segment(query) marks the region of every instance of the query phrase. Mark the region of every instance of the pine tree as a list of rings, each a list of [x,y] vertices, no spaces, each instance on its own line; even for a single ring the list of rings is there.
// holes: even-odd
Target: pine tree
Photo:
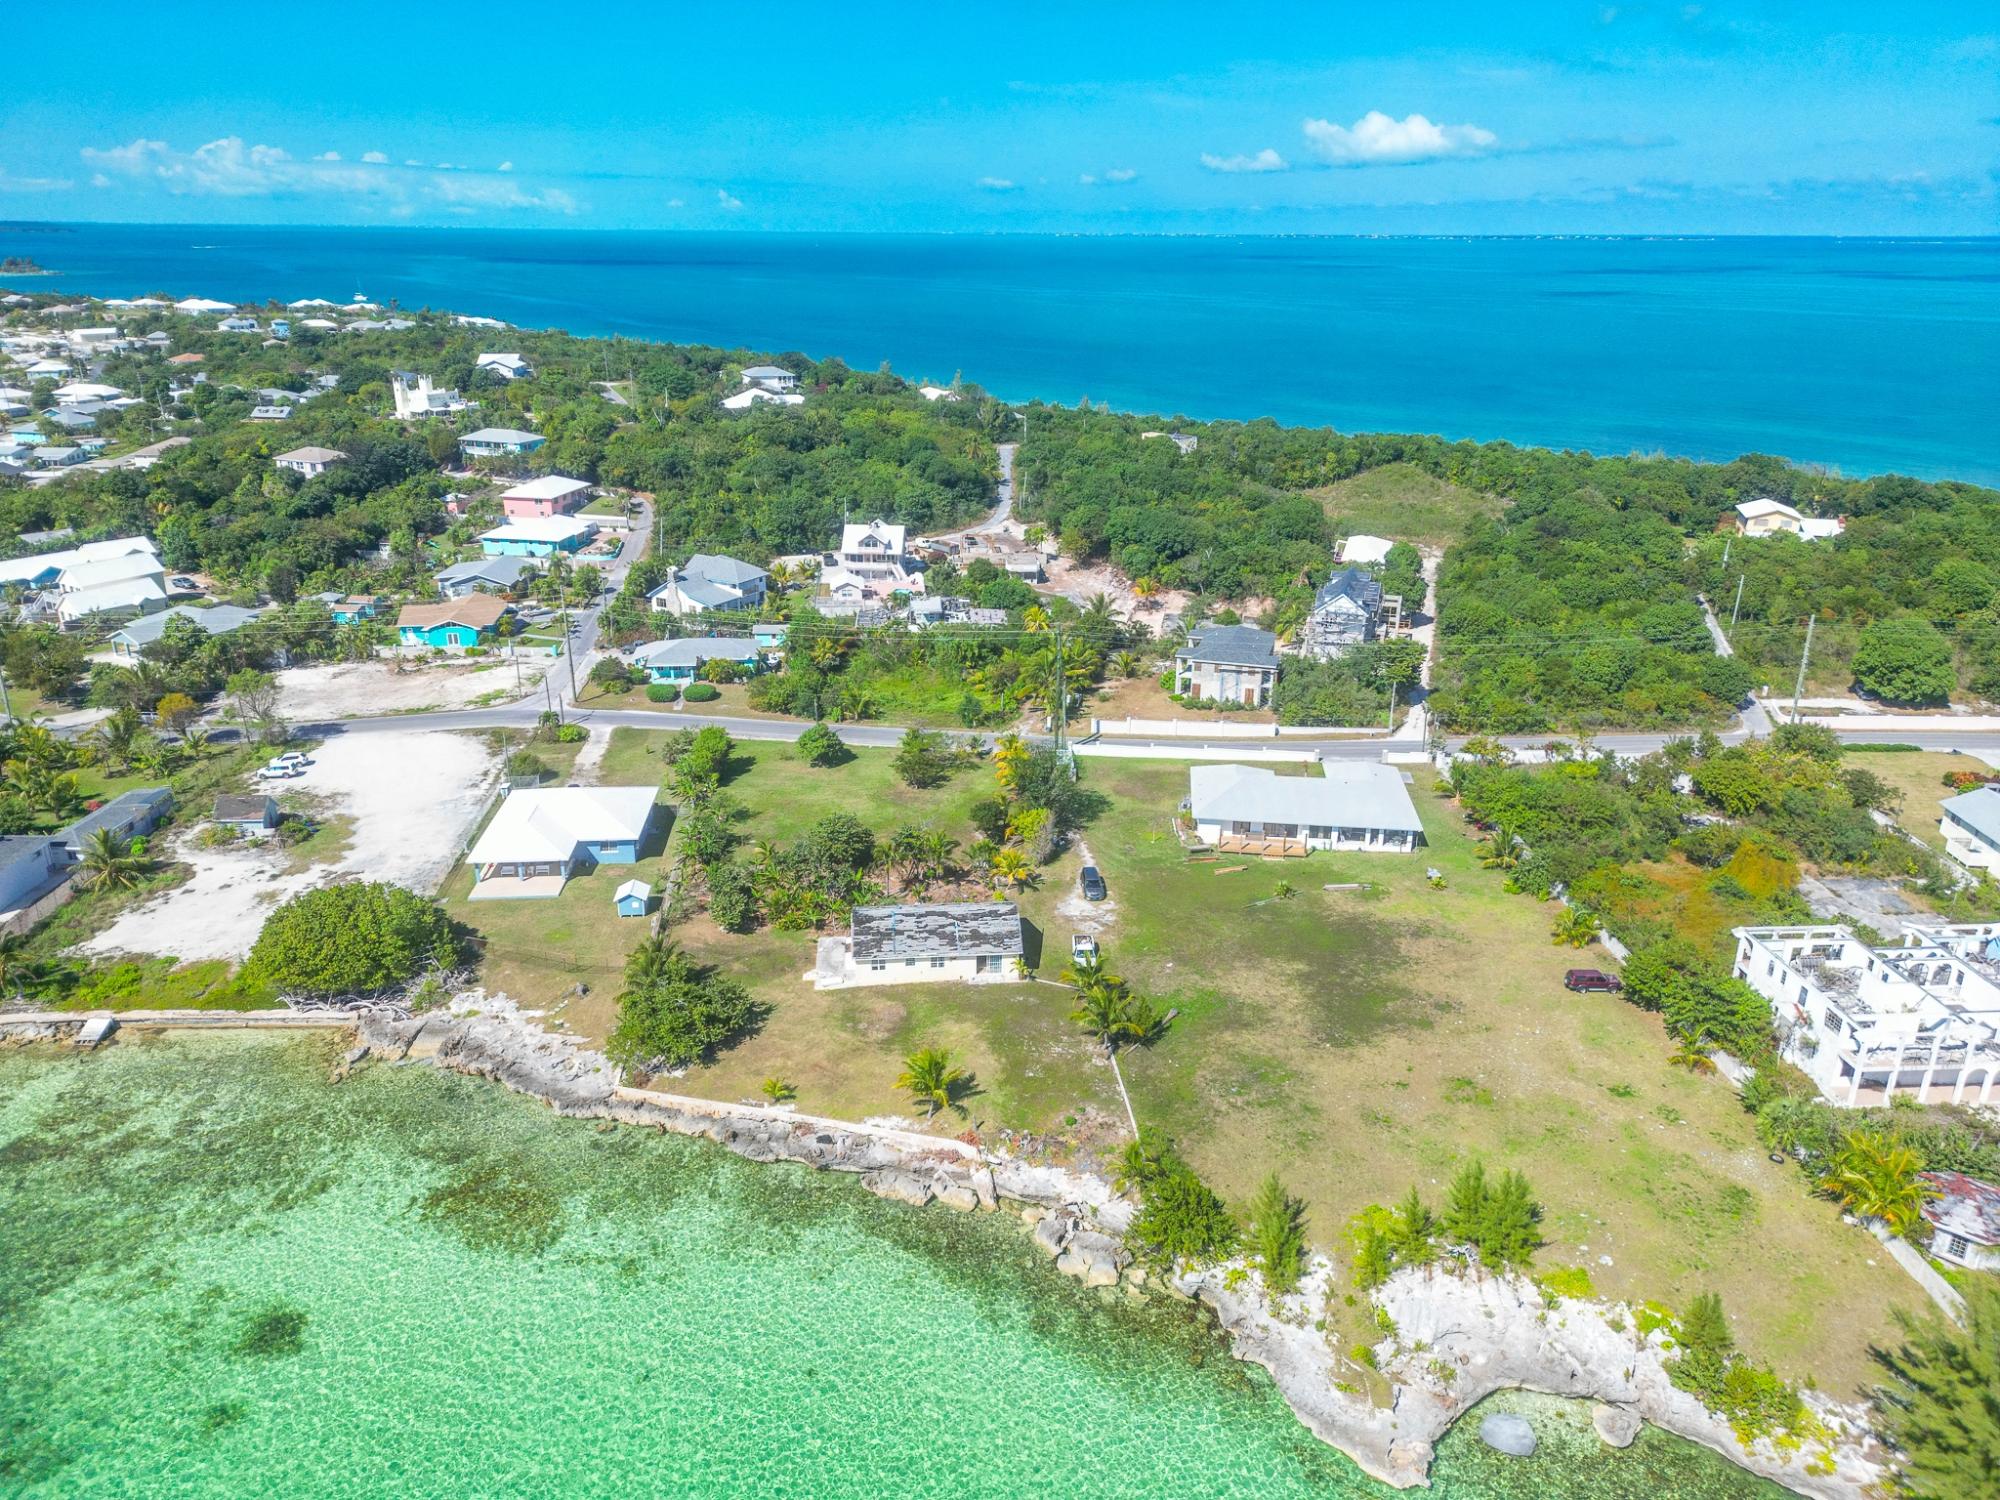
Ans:
[[[1245,1238],[1262,1270],[1266,1285],[1272,1292],[1291,1292],[1297,1285],[1303,1269],[1305,1241],[1305,1204],[1287,1192],[1275,1173],[1268,1175],[1249,1204]]]
[[[1522,1173],[1509,1170],[1487,1198],[1482,1235],[1477,1240],[1483,1262],[1494,1267],[1518,1268],[1526,1265],[1540,1241],[1536,1228],[1542,1212]]]
[[[1719,1375],[1734,1347],[1734,1339],[1727,1322],[1719,1295],[1711,1291],[1696,1296],[1679,1319],[1677,1342],[1698,1386],[1708,1384],[1710,1376]]]
[[[1419,1266],[1427,1264],[1434,1258],[1435,1251],[1432,1242],[1437,1227],[1435,1217],[1419,1196],[1417,1188],[1413,1185],[1398,1207],[1387,1237],[1388,1245],[1400,1265]]]
[[[1475,1160],[1463,1165],[1451,1181],[1441,1225],[1449,1238],[1460,1243],[1477,1244],[1483,1234],[1489,1193],[1482,1162]]]
[[[1356,1246],[1353,1274],[1353,1282],[1357,1289],[1366,1291],[1382,1285],[1388,1278],[1392,1269],[1392,1253],[1388,1237],[1372,1223],[1361,1229]]]
[[[1967,1319],[1963,1329],[1935,1314],[1921,1319],[1897,1312],[1905,1341],[1895,1350],[1871,1351],[1890,1379],[1877,1398],[1887,1440],[1907,1457],[1901,1481],[1913,1500],[1982,1500],[2000,1492],[2000,1289],[1976,1285],[1966,1289]]]

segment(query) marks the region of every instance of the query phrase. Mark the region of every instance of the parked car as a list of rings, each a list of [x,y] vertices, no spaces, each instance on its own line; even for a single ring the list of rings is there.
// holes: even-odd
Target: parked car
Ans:
[[[254,780],[291,779],[304,775],[304,768],[296,765],[274,762],[258,768],[253,774]]]
[[[1093,902],[1105,900],[1108,893],[1106,885],[1098,869],[1093,865],[1085,865],[1080,872],[1080,881],[1081,891],[1085,899]]]
[[[1575,968],[1567,971],[1564,980],[1565,988],[1573,992],[1617,992],[1622,986],[1618,977],[1593,969]]]
[[[274,767],[287,766],[301,770],[312,764],[311,758],[298,751],[287,751],[276,756],[269,764]]]
[[[1083,933],[1077,933],[1072,935],[1071,951],[1073,960],[1096,960],[1099,955],[1099,946],[1094,937]]]

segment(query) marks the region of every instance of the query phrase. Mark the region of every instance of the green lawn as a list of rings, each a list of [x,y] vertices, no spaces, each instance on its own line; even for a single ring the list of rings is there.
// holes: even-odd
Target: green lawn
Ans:
[[[1316,1243],[1338,1247],[1349,1216],[1418,1184],[1435,1204],[1456,1165],[1471,1156],[1525,1171],[1546,1209],[1540,1267],[1585,1266],[1603,1293],[1682,1306],[1700,1290],[1719,1290],[1750,1353],[1846,1395],[1868,1376],[1867,1342],[1889,1336],[1889,1308],[1920,1296],[1880,1250],[1765,1154],[1727,1084],[1674,1069],[1659,1020],[1610,997],[1569,995],[1560,985],[1564,967],[1610,960],[1551,945],[1549,909],[1501,890],[1501,875],[1482,869],[1459,817],[1420,772],[1413,792],[1431,844],[1420,856],[1316,855],[1306,860],[1189,862],[1169,824],[1187,785],[1187,763],[1083,759],[1086,782],[1110,800],[1084,841],[1111,886],[1105,954],[1134,987],[1180,1015],[1155,1047],[1123,1056],[1139,1119],[1165,1129],[1219,1190],[1238,1203],[1273,1169],[1308,1201]],[[1069,996],[1053,984],[879,987],[818,994],[801,978],[813,965],[814,933],[726,934],[699,917],[675,929],[686,949],[744,982],[769,1009],[757,1033],[663,1086],[724,1099],[750,1098],[769,1075],[793,1083],[802,1109],[854,1118],[911,1112],[892,1084],[903,1055],[917,1045],[948,1045],[976,1075],[979,1091],[935,1128],[1044,1130],[1083,1146],[1115,1144],[1119,1108],[1109,1076],[1068,1020]],[[579,1033],[601,1038],[613,1018],[618,965],[642,929],[610,915],[609,891],[624,870],[578,880],[559,902],[451,904],[454,914],[488,930],[487,976],[530,1004],[552,1003],[581,979],[591,988],[558,1012]],[[852,811],[881,832],[931,822],[968,841],[967,808],[993,786],[985,766],[927,793],[900,786],[885,751],[865,750],[839,769],[809,769],[784,745],[739,746],[727,788],[744,806],[743,839],[792,838],[830,811]],[[1073,925],[1058,914],[1084,855],[1068,851],[1021,900],[1046,977],[1057,973]],[[619,729],[606,752],[604,782],[657,781],[656,733]],[[1427,864],[1446,873],[1442,892],[1425,883]]]
[[[1505,505],[1499,497],[1468,490],[1436,478],[1413,465],[1398,463],[1371,470],[1312,493],[1343,532],[1379,535],[1420,545],[1442,547],[1459,538],[1474,518],[1497,515]]]
[[[1993,769],[1975,757],[1941,752],[1872,752],[1850,746],[1844,764],[1869,771],[1900,793],[1903,801],[1894,814],[1905,831],[1941,853],[1945,846],[1939,829],[1942,802],[1960,794],[1943,786],[1943,774],[1955,771],[1989,771]]]

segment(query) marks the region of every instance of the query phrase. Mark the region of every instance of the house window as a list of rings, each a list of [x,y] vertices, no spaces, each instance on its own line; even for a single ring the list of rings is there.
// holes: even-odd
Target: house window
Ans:
[[[1962,1260],[1968,1255],[1970,1247],[1969,1242],[1965,1237],[1949,1233],[1945,1238],[1945,1254],[1950,1258]]]
[[[1309,837],[1316,840],[1329,840],[1333,834],[1330,826],[1322,825],[1309,825]]]
[[[869,965],[871,972],[885,972],[887,967],[886,960],[872,960]]]
[[[601,842],[596,846],[599,853],[614,853],[619,851],[622,846],[616,842]]]
[[[929,962],[932,969],[943,969],[946,965],[946,960],[941,957],[932,957]]]
[[[1774,973],[1775,969],[1775,960],[1767,961],[1767,967],[1766,971],[1767,977],[1771,977]]]
[[[1842,1023],[1840,1017],[1834,1012],[1829,1010],[1825,1013],[1824,1020],[1825,1027],[1834,1034],[1839,1035],[1842,1030]]]
[[[917,966],[917,958],[910,958],[905,960],[905,968],[913,968]]]
[[[1807,986],[1801,985],[1798,994],[1798,1002],[1802,1007],[1805,1003],[1808,996]]]

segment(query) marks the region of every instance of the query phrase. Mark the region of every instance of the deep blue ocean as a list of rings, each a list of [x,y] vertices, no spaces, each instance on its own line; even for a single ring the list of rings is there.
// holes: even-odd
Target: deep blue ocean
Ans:
[[[13,285],[117,297],[157,292],[241,300],[366,297],[493,316],[521,325],[806,353],[944,382],[959,373],[1000,395],[1208,418],[1273,417],[1283,422],[1721,460],[1754,450],[1859,475],[1889,471],[2000,484],[2000,240],[1689,239],[1434,239],[800,235],[0,224],[0,256],[25,253],[60,274]]]

